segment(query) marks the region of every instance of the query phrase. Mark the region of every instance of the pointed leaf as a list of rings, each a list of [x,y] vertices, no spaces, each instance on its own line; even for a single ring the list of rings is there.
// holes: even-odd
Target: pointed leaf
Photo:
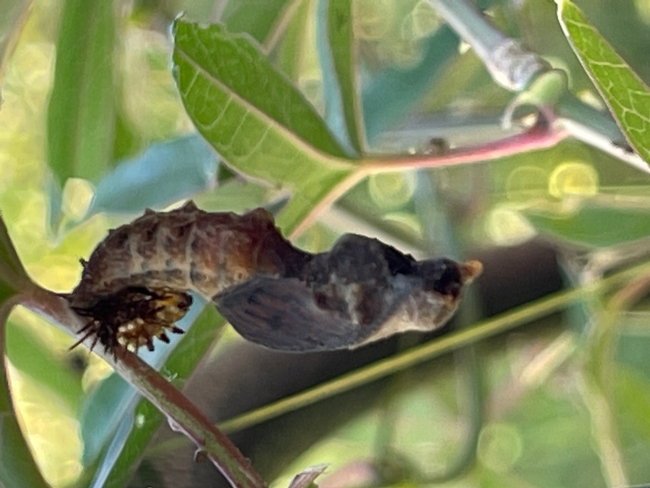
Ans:
[[[256,135],[262,140],[247,138],[246,142],[255,141],[262,145],[273,136],[287,136],[286,132],[323,153],[337,157],[346,156],[312,106],[305,100],[301,93],[273,68],[256,46],[246,36],[230,33],[218,24],[204,26],[179,19],[174,24],[175,45],[173,58],[176,70],[176,79],[187,110],[199,129],[209,141],[220,145],[220,153],[231,152],[233,158],[227,158],[231,164],[236,164],[236,160],[253,158],[244,148],[238,147],[240,142],[235,130],[247,134],[257,128]],[[232,129],[229,134],[217,135],[217,128],[223,124]]]
[[[627,139],[629,143],[646,162],[650,164],[650,90],[622,58],[614,50],[611,46],[587,20],[579,9],[569,0],[557,0],[559,21],[566,36],[584,68],[598,89]]]
[[[113,52],[115,48],[115,24],[116,8],[113,2],[89,2],[85,0],[65,0],[57,45],[57,52],[54,82],[48,110],[47,131],[48,145],[48,163],[61,188],[68,177],[80,177],[95,181],[106,170],[111,159],[113,143],[114,113]]]
[[[176,80],[186,109],[197,129],[228,163],[242,173],[290,188],[293,196],[283,213],[283,224],[293,226],[336,185],[349,175],[352,167],[344,161],[345,155],[323,121],[295,87],[272,67],[256,46],[247,37],[229,33],[218,25],[203,26],[178,19],[174,26],[175,45],[173,58]]]

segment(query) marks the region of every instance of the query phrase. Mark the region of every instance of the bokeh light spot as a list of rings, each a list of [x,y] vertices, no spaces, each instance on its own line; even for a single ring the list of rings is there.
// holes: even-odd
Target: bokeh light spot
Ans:
[[[371,197],[376,204],[385,209],[393,209],[401,207],[411,199],[414,189],[414,179],[412,174],[408,173],[386,173],[371,176],[368,180],[368,189]]]
[[[548,176],[546,172],[540,168],[534,166],[526,165],[517,168],[509,174],[506,183],[506,192],[508,199],[516,201],[528,201],[532,198],[546,194]]]
[[[526,241],[535,235],[535,230],[525,218],[516,210],[504,205],[495,207],[490,213],[486,221],[486,231],[495,244],[502,245],[515,245]]]
[[[501,423],[493,423],[487,425],[482,431],[479,437],[478,448],[478,458],[483,465],[496,472],[506,472],[515,464],[522,454],[523,442],[519,431],[512,425]]]
[[[549,193],[556,198],[562,198],[574,196],[589,197],[595,195],[598,191],[598,174],[592,166],[583,162],[574,161],[561,164],[555,168],[550,177],[548,183]]]

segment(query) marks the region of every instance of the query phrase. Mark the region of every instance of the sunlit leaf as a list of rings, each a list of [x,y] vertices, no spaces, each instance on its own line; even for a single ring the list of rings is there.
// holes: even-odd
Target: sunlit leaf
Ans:
[[[1,377],[0,388],[0,427],[1,431],[0,440],[0,485],[15,488],[27,488],[48,487],[33,459],[29,448],[20,429],[13,406],[5,369],[4,360],[0,365],[0,373]],[[7,318],[8,310],[5,306],[0,312],[0,320],[4,322]],[[4,349],[4,338],[0,338],[0,345]]]
[[[17,254],[7,230],[6,226],[0,215],[0,301],[4,302],[6,300],[17,292],[26,291],[35,286],[27,274]]]
[[[292,198],[283,213],[285,226],[294,225],[337,184],[350,174],[351,166],[344,160],[345,154],[316,112],[295,87],[272,67],[256,46],[246,37],[228,32],[218,25],[204,26],[179,20],[174,25],[175,46],[173,58],[176,79],[185,108],[198,130],[230,166],[247,175],[267,181],[275,185],[288,187],[292,192]]]
[[[58,39],[54,83],[50,99],[47,121],[48,163],[61,187],[69,177],[79,177],[95,181],[106,170],[112,157],[114,122],[114,85],[113,72],[114,62],[116,5],[112,2],[89,2],[85,0],[65,0]]]
[[[7,378],[6,361],[0,361],[0,485],[8,487],[27,488],[48,486],[36,465],[18,423]],[[6,322],[12,306],[8,301],[18,291],[25,291],[32,285],[18,257],[7,231],[4,221],[0,217],[0,353],[4,353],[6,349],[5,334]]]
[[[152,145],[140,156],[123,162],[101,179],[97,186],[88,216],[101,212],[115,212],[134,213],[148,207],[158,208],[216,186],[217,156],[199,135],[189,135],[171,141]]]
[[[14,367],[41,387],[50,390],[62,401],[71,412],[75,412],[83,395],[80,374],[76,374],[69,365],[56,356],[33,332],[10,320],[6,328],[7,356]]]
[[[646,162],[650,163],[650,90],[623,59],[617,54],[611,46],[588,21],[577,7],[568,0],[557,0],[558,8],[558,17],[563,30],[579,60],[605,100],[629,143]]]

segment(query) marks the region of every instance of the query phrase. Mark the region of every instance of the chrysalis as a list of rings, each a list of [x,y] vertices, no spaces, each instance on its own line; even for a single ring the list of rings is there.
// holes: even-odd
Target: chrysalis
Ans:
[[[220,312],[244,338],[270,348],[298,352],[352,348],[406,330],[429,331],[442,326],[456,310],[463,287],[481,273],[481,264],[475,261],[460,263],[444,258],[419,261],[377,240],[353,234],[343,235],[328,253],[313,254],[294,248],[276,229],[271,215],[261,208],[240,216],[233,213],[209,213],[200,210],[191,202],[179,209],[165,214],[149,211],[131,223],[111,231],[85,263],[80,283],[68,297],[72,308],[89,319],[80,341],[93,336],[111,353],[120,345],[136,350],[145,344],[152,351],[154,337],[168,342],[167,332],[183,332],[173,324],[185,315],[191,304],[190,290],[212,301]]]

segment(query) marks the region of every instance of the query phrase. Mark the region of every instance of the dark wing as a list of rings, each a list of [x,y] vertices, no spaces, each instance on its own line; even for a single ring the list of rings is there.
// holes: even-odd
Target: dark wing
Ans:
[[[300,280],[293,278],[280,278],[258,277],[214,297],[213,301],[219,311],[243,337],[253,342],[273,349],[300,352],[333,350],[349,348],[359,344],[380,324],[371,324],[362,328],[350,320],[343,319],[333,312],[319,308],[310,289]]]

